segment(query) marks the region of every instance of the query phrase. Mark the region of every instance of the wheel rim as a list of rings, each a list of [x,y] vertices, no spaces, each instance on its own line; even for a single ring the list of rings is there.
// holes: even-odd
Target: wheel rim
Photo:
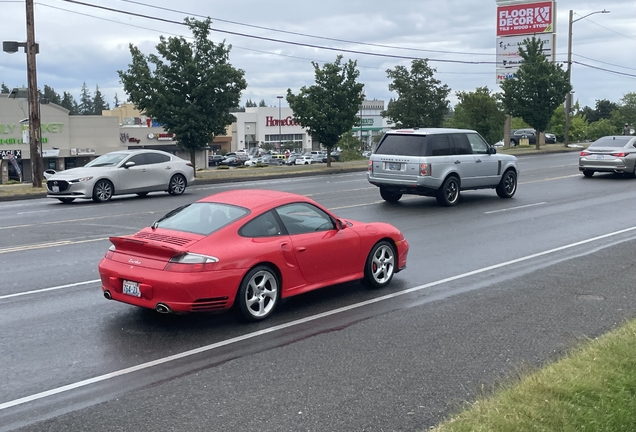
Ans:
[[[454,180],[450,180],[447,185],[445,189],[445,192],[446,198],[449,203],[453,203],[457,200],[458,196],[458,190],[459,190],[457,182]]]
[[[96,195],[99,201],[107,201],[112,195],[112,190],[110,185],[111,184],[105,181],[101,181],[103,182],[99,182],[96,186]]]
[[[273,308],[278,294],[276,278],[270,272],[262,270],[254,274],[249,281],[247,289],[245,292],[245,303],[249,312],[252,316],[260,318],[269,314]]]
[[[395,259],[393,251],[391,247],[387,245],[382,245],[377,248],[373,255],[371,266],[371,271],[373,279],[378,283],[381,284],[385,283],[390,280],[392,275],[393,275]]]
[[[184,179],[180,176],[175,176],[174,178],[173,176],[171,188],[172,192],[176,194],[180,194],[184,192],[185,188],[185,183]]]
[[[504,189],[508,195],[513,194],[516,189],[516,183],[514,175],[510,172],[506,177],[504,183]]]

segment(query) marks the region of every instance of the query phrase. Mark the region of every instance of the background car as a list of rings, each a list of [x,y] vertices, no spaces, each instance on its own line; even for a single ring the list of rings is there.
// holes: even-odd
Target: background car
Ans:
[[[236,156],[226,156],[220,163],[219,161],[219,165],[224,166],[236,166],[243,165],[244,161],[243,161]]]
[[[96,202],[104,202],[109,200],[115,195],[130,194],[135,193],[140,196],[144,196],[150,192],[157,191],[166,191],[172,195],[180,195],[194,179],[194,167],[190,162],[163,151],[143,149],[145,150],[123,150],[105,154],[93,160],[83,167],[70,169],[58,172],[48,178],[46,183],[47,189],[47,197],[57,199],[64,203],[69,203],[78,198],[83,199],[91,199]]]
[[[224,159],[224,156],[220,155],[211,155],[209,156],[208,157],[208,165],[211,166],[218,166],[220,162]]]
[[[607,136],[600,138],[589,145],[587,149],[581,151],[579,159],[579,169],[585,177],[592,177],[595,172],[612,172],[626,174],[636,177],[636,137],[627,135],[621,135],[617,136]]]
[[[373,288],[382,288],[389,284],[395,274],[406,267],[408,244],[401,232],[390,224],[381,222],[373,223],[340,219],[318,203],[302,195],[268,190],[241,190],[237,189],[216,194],[176,209],[134,235],[110,238],[112,245],[98,266],[104,297],[163,313],[178,312],[218,311],[236,307],[247,321],[258,321],[267,318],[274,310],[280,299],[331,285],[360,279]]]
[[[522,129],[512,130],[510,134],[510,145],[515,146],[519,145],[521,139],[525,137],[529,140],[529,144],[536,144],[537,137],[535,129],[526,128]],[[556,136],[553,134],[545,132],[544,135],[544,139],[546,144],[551,144],[556,143]]]
[[[56,174],[56,171],[52,169],[48,169],[43,172],[43,174],[44,178],[48,180],[49,178],[55,174]]]
[[[285,164],[288,165],[294,165],[296,160],[301,155],[292,154],[286,159]]]
[[[299,157],[295,160],[295,164],[298,165],[304,165],[316,163],[313,155],[304,155]]]

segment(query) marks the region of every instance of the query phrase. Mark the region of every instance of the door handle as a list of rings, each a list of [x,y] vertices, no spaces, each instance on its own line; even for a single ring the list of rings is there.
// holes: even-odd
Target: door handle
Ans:
[[[298,247],[295,249],[299,252],[303,252],[307,249],[304,247]]]
[[[167,166],[164,168],[168,170],[172,168],[170,166]]]
[[[481,163],[482,162],[481,159],[477,159],[476,162],[477,163]]]
[[[455,164],[459,164],[462,162],[459,160],[457,160],[453,163]]]

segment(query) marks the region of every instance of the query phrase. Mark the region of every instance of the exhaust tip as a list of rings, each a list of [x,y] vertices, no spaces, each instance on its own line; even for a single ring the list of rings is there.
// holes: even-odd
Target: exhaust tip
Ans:
[[[110,292],[111,291],[104,291],[104,293],[103,294],[106,299],[111,300],[112,300],[112,296]]]
[[[158,313],[167,314],[171,313],[172,312],[170,308],[166,305],[162,303],[158,303],[155,307],[155,309]]]

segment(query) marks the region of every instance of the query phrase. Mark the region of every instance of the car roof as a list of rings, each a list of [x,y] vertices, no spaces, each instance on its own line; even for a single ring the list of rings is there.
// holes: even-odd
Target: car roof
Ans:
[[[407,133],[409,134],[424,135],[428,135],[448,133],[478,133],[474,130],[465,129],[447,128],[407,128],[403,129],[395,129],[386,131],[386,134],[403,134]]]
[[[152,149],[132,149],[128,150],[119,150],[106,153],[107,154],[126,154],[131,155],[141,153],[153,153],[166,154],[172,156],[174,156],[172,154],[164,151]]]
[[[309,199],[301,195],[285,192],[269,190],[251,189],[240,189],[227,191],[214,194],[199,200],[199,202],[216,202],[239,206],[253,210],[256,210],[264,206],[272,207],[289,202],[312,202]]]

